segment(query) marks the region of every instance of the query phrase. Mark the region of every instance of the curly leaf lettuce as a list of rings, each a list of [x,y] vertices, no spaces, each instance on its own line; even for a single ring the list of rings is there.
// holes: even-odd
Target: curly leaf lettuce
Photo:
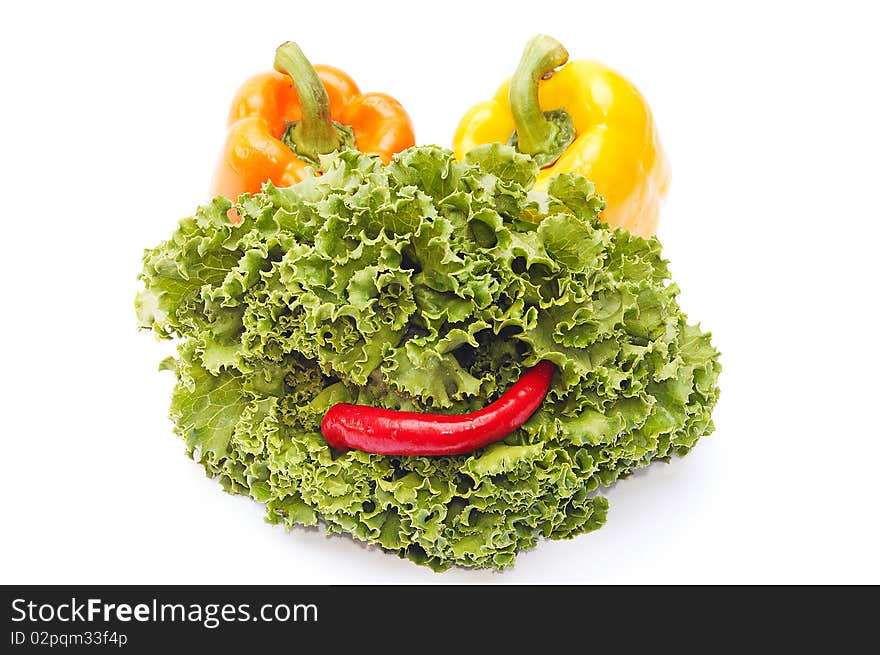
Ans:
[[[537,170],[532,160],[503,145],[476,148],[463,163],[435,146],[404,150],[388,167],[372,157],[348,150],[322,158],[323,174],[282,190],[267,183],[262,194],[241,197],[235,207],[243,221],[232,226],[226,216],[233,203],[220,197],[180,223],[172,238],[146,253],[136,306],[140,325],[179,342],[171,416],[191,455],[230,492],[247,494],[267,506],[268,521],[289,526],[320,524],[432,567],[505,567],[541,537],[567,538],[599,528],[605,521],[609,503],[597,491],[652,461],[686,453],[713,428],[711,411],[718,397],[719,358],[707,335],[686,322],[658,242],[611,230],[599,218],[604,203],[587,180],[577,175],[559,175],[544,194],[531,190]],[[468,412],[492,402],[530,366],[543,359],[554,361],[559,371],[544,405],[521,429],[483,450],[457,457],[394,457],[331,450],[318,430],[325,409],[341,401],[418,411]]]

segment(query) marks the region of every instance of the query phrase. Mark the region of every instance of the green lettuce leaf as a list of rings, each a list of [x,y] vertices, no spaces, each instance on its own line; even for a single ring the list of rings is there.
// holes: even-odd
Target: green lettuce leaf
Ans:
[[[240,225],[231,225],[225,216],[232,203],[220,197],[182,221],[170,239],[145,252],[136,307],[139,326],[179,342],[178,357],[161,365],[178,376],[169,412],[189,454],[229,492],[247,494],[267,506],[267,520],[287,526],[320,524],[439,570],[452,566],[504,568],[541,538],[568,538],[600,528],[609,508],[600,490],[653,461],[685,454],[714,429],[710,415],[718,397],[719,358],[708,334],[686,321],[658,241],[611,230],[598,219],[604,203],[588,180],[576,175],[558,175],[544,193],[533,190],[537,168],[532,159],[497,143],[473,150],[462,163],[440,147],[416,147],[400,153],[388,167],[373,157],[348,150],[321,158],[324,172],[285,189],[266,184],[263,193],[239,198]],[[392,457],[331,450],[319,431],[322,415],[336,402],[353,402],[414,411],[469,412],[491,403],[537,361],[554,361],[559,372],[543,405],[523,427],[479,452],[453,457]]]

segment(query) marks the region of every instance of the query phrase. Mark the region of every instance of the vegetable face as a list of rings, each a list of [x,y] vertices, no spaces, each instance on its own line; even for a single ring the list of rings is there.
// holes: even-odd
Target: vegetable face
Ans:
[[[273,186],[234,205],[243,221],[232,226],[226,216],[233,203],[220,197],[182,221],[170,239],[145,253],[137,306],[140,325],[179,342],[177,358],[164,364],[178,376],[169,412],[189,454],[230,492],[245,494],[267,505],[268,521],[289,526],[318,524],[430,566],[505,567],[541,537],[568,538],[602,526],[609,506],[600,490],[654,460],[685,454],[712,429],[711,412],[717,398],[718,355],[707,334],[685,320],[658,241],[611,229],[597,218],[604,204],[585,177],[563,173],[537,192],[535,162],[506,145],[476,147],[461,161],[437,147],[410,147],[386,166],[378,157],[347,150],[319,158],[323,172],[284,189]],[[500,441],[468,454],[433,457],[384,455],[333,449],[319,430],[327,409],[342,402],[398,411],[465,414],[488,406],[540,361],[552,362],[558,372],[545,399],[528,420]]]
[[[492,99],[475,105],[460,121],[454,139],[455,154],[459,159],[479,144],[509,141],[521,151],[534,156],[542,168],[537,177],[537,187],[545,189],[554,176],[564,173],[579,173],[591,180],[607,203],[601,219],[645,238],[656,232],[661,200],[669,186],[669,168],[650,109],[638,89],[616,72],[599,63],[582,60],[567,63],[568,53],[560,43],[548,36],[537,36],[528,43],[513,78],[502,85]]]

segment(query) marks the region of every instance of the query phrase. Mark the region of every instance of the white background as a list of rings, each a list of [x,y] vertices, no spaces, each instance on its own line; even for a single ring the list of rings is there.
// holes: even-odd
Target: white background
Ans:
[[[877,20],[866,2],[597,3],[589,2],[289,2],[277,3],[4,3],[0,13],[0,183],[2,187],[2,403],[0,583],[723,583],[880,582],[877,464],[880,460],[878,328],[878,230],[880,194]],[[460,115],[510,75],[526,39],[539,31],[564,41],[573,57],[602,59],[632,79],[650,100],[672,163],[673,183],[659,230],[686,312],[713,332],[724,366],[715,432],[684,459],[654,466],[609,490],[611,509],[605,528],[570,541],[540,543],[505,573],[458,570],[437,574],[345,538],[265,525],[257,502],[227,495],[188,459],[166,416],[173,376],[155,370],[169,347],[136,330],[133,303],[142,250],[169,236],[177,221],[205,199],[231,96],[245,77],[271,66],[275,46],[296,39],[311,59],[348,70],[364,90],[383,90],[401,99],[416,121],[418,142],[448,145]]]

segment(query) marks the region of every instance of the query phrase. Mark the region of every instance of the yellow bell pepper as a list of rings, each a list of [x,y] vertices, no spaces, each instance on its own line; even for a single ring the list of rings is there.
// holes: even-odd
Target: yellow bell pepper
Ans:
[[[568,62],[568,53],[557,40],[539,34],[528,43],[513,78],[503,84],[493,98],[475,106],[466,113],[456,131],[453,144],[456,157],[460,159],[471,149],[484,143],[507,142],[535,158],[541,168],[535,188],[546,189],[552,176],[568,172],[579,173],[591,180],[608,204],[601,217],[612,226],[624,228],[637,235],[648,237],[656,232],[660,203],[669,186],[669,167],[651,112],[640,92],[625,78],[602,64],[585,60]]]

